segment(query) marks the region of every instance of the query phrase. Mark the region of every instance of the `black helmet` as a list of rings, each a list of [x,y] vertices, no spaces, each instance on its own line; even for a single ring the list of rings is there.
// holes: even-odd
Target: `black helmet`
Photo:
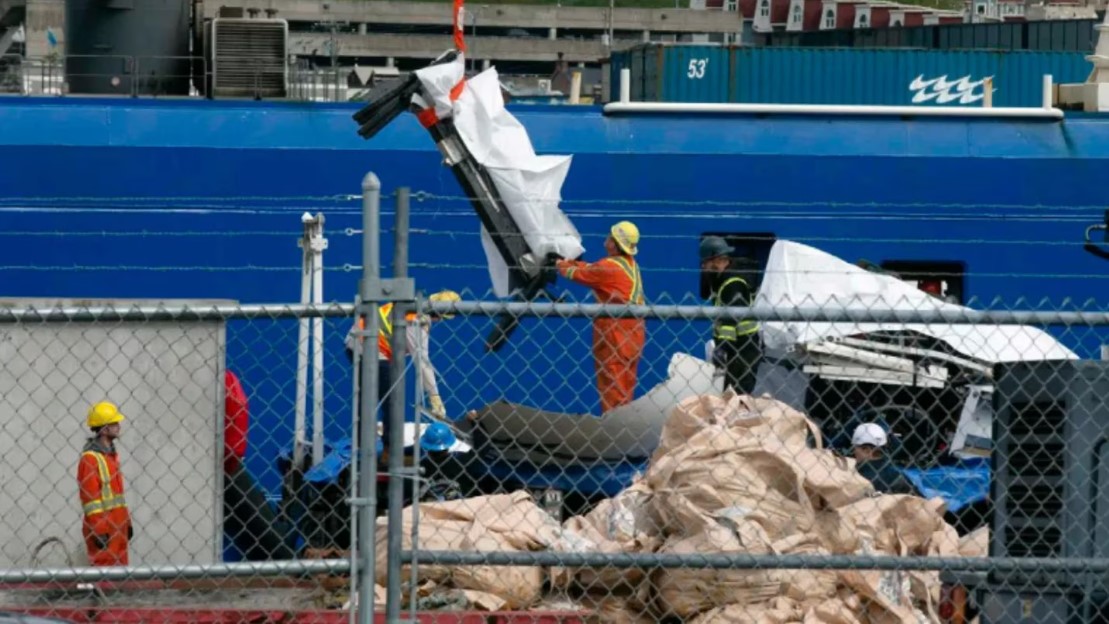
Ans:
[[[708,236],[703,238],[700,244],[700,260],[704,261],[715,257],[728,255],[735,251],[733,247],[729,246],[723,238],[718,236]]]

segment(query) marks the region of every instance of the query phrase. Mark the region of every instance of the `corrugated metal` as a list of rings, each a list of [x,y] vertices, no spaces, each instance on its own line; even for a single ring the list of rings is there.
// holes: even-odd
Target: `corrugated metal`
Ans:
[[[1060,51],[1092,52],[1095,40],[1095,26],[1101,23],[1101,19],[1078,19],[980,24],[950,24],[900,28],[850,29],[789,33],[760,34],[753,39],[756,46],[779,47],[837,47],[856,48],[883,47],[953,50],[970,49]]]
[[[1004,51],[972,50],[959,51],[877,48],[737,48],[697,45],[652,45],[643,45],[613,56],[611,69],[612,99],[618,99],[620,68],[631,68],[631,96],[634,101],[911,105],[981,105],[985,78],[993,78],[994,106],[1038,106],[1042,100],[1042,76],[1049,73],[1056,82],[1084,82],[1091,68],[1084,54],[1075,52]],[[969,38],[980,37],[973,25],[954,36]],[[964,83],[944,85],[965,79]]]
[[[714,45],[668,45],[648,44],[613,54],[610,70],[611,97],[614,101],[619,98],[620,69],[627,67],[631,70],[630,97],[635,101],[700,102],[728,102],[732,97],[731,79],[735,75],[731,48]]]
[[[645,63],[647,71],[645,84],[654,101],[681,102],[726,102],[732,100],[731,82],[734,72],[731,66],[732,48],[718,46],[684,45],[668,47],[656,47],[646,53]]]
[[[1082,54],[1071,52],[1020,52],[782,48],[744,48],[736,50],[735,102],[770,103],[981,106],[985,78],[992,77],[994,83],[993,104],[997,106],[1038,106],[1042,101],[1042,76],[1050,73],[1056,82],[1077,82],[1085,80],[1091,67]],[[965,79],[961,84],[945,87],[935,78],[948,83]],[[911,87],[919,79],[916,90]]]

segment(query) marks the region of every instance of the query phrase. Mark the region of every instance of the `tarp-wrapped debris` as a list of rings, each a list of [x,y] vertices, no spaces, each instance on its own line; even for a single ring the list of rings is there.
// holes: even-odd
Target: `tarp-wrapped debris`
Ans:
[[[961,538],[943,519],[943,501],[902,495],[881,495],[855,470],[855,462],[824,449],[819,429],[803,414],[775,400],[728,394],[689,397],[674,408],[661,433],[660,442],[646,473],[622,494],[599,504],[588,515],[569,518],[561,527],[524,493],[421,506],[421,549],[645,553],[848,554],[906,556],[981,556],[984,532]],[[451,568],[420,566],[420,577],[452,587],[491,594],[515,607],[536,606],[545,580],[556,591],[574,590],[605,594],[594,604],[604,621],[625,622],[656,621],[673,615],[685,622],[845,623],[936,623],[941,584],[936,572],[848,570],[707,570],[694,567],[656,570],[496,568]]]

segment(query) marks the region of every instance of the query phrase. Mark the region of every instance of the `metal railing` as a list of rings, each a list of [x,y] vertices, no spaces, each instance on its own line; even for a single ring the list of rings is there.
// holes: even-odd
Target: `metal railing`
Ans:
[[[214,69],[208,59],[198,56],[63,55],[40,57],[27,57],[12,54],[0,56],[0,95],[57,96],[90,94],[129,97],[177,97],[192,98],[207,97],[209,93],[220,94],[226,82],[213,84]],[[307,101],[346,101],[358,90],[346,88],[350,67],[317,68],[304,60],[295,60],[283,68],[270,58],[259,58],[252,65],[249,59],[236,58],[236,65],[228,70],[237,82],[232,97],[272,97],[274,80],[284,84],[284,99]]]

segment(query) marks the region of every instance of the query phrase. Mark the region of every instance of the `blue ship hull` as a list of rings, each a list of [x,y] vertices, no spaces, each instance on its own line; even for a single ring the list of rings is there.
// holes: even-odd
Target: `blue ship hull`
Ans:
[[[1009,307],[1069,307],[1105,297],[1109,265],[1082,251],[1083,229],[1100,220],[1109,197],[1103,177],[1109,160],[1109,119],[1072,114],[1064,121],[794,117],[604,117],[598,108],[527,106],[514,110],[540,153],[575,155],[563,192],[565,209],[586,239],[587,257],[598,256],[609,225],[618,219],[633,219],[644,234],[640,259],[651,302],[694,301],[699,288],[697,238],[705,233],[769,233],[816,246],[849,260],[922,260],[964,262],[966,298]],[[6,296],[79,298],[225,298],[247,303],[297,301],[300,281],[299,218],[302,211],[324,211],[328,235],[326,300],[352,301],[360,262],[360,241],[343,230],[360,227],[360,181],[366,171],[376,171],[387,191],[404,185],[413,189],[411,260],[416,283],[425,291],[448,287],[482,297],[491,295],[475,216],[421,126],[406,115],[369,142],[359,139],[351,117],[357,105],[69,99],[0,99],[0,207]],[[561,411],[597,412],[587,321],[527,320],[503,352],[489,356],[482,350],[488,319],[459,319],[433,333],[448,411],[455,415],[500,398]],[[227,356],[253,398],[248,466],[268,491],[277,493],[279,480],[272,460],[292,438],[296,323],[232,323]],[[652,323],[640,371],[640,393],[662,380],[673,351],[700,353],[709,328],[703,323]],[[340,437],[349,429],[349,369],[341,347],[346,324],[328,324],[328,437]],[[1088,328],[1052,328],[1061,339],[1083,357],[1094,357],[1102,338]],[[381,253],[388,261],[393,245],[386,239]],[[387,202],[384,231],[392,216]]]

